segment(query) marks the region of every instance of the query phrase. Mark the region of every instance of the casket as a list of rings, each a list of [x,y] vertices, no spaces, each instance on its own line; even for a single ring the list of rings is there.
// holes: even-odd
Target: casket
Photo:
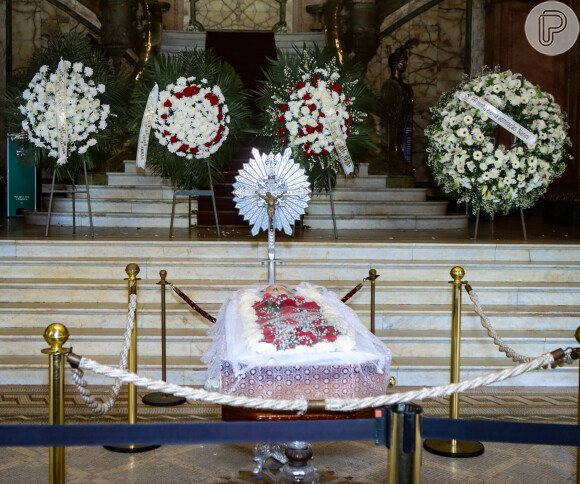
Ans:
[[[237,292],[223,305],[211,334],[215,338],[212,347],[203,359],[208,365],[207,388],[229,394],[254,398],[322,400],[328,398],[362,398],[382,395],[387,391],[391,358],[391,351],[362,324],[356,314],[333,293],[324,288],[306,283],[293,287],[291,296],[272,297],[260,287],[247,288]],[[238,419],[243,417],[248,411],[224,407],[223,419]],[[284,414],[249,411],[257,417],[271,418]],[[347,412],[348,416],[352,417],[354,412]]]

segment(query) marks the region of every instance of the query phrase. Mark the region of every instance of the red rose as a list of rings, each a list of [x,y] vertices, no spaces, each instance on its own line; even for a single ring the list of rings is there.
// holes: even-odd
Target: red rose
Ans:
[[[222,138],[221,134],[217,134],[213,141],[213,142],[217,144]]]
[[[312,97],[310,93],[306,93],[303,97],[303,100],[307,101],[311,99]]]
[[[167,114],[162,114],[164,115],[161,115],[162,120],[163,119],[167,119],[168,118]]]
[[[344,101],[346,105],[347,104],[348,104],[352,101],[347,97],[346,96]]]
[[[288,141],[286,137],[282,136],[280,136],[279,139],[282,144],[287,144]]]
[[[315,132],[315,128],[313,126],[307,125],[305,128],[308,134],[313,134]]]
[[[191,87],[187,86],[183,91],[183,95],[186,97],[191,97],[192,95],[192,91]]]
[[[222,121],[223,119],[223,113],[222,115],[221,113],[217,115],[217,119],[218,121]]]
[[[328,150],[324,149],[322,151],[322,155],[327,156],[331,153]]]
[[[299,81],[297,84],[297,88],[300,89],[304,88],[306,85],[307,84],[303,81]]]
[[[347,129],[345,133],[347,136],[350,135],[350,129]]]
[[[323,338],[324,342],[325,341],[333,342],[336,341],[337,337],[334,333],[327,333]]]
[[[297,338],[301,345],[311,346],[316,343],[318,342],[318,338],[310,331],[298,331],[297,334]]]
[[[325,115],[322,111],[319,115],[319,117],[325,118]]]
[[[207,147],[210,147],[211,146],[213,142],[212,141],[205,143],[206,148]]]
[[[171,134],[168,130],[164,130],[164,135],[166,136],[170,136]]]
[[[191,89],[192,95],[195,95],[199,93],[200,89],[198,86],[191,86]]]
[[[172,106],[172,104],[170,100],[169,99],[165,101],[164,106],[168,108],[171,108]]]
[[[183,97],[183,93],[179,92],[178,91],[175,95],[175,96],[177,99],[181,99]]]
[[[268,343],[274,343],[276,336],[273,334],[267,334],[269,335],[265,335],[264,340]]]
[[[194,148],[190,148],[190,152],[193,154],[195,154],[199,152],[199,149],[196,147],[192,147]]]
[[[278,127],[278,131],[280,134],[284,134],[287,130],[285,127],[281,126]]]
[[[186,144],[182,144],[179,149],[180,151],[185,152],[189,149],[189,145]]]
[[[172,136],[170,139],[171,144],[172,143],[176,143],[178,140],[176,136]]]
[[[316,110],[317,108],[316,104],[313,103],[308,105],[308,108],[312,111]]]
[[[278,117],[277,115],[277,120],[282,123],[283,121],[284,123],[285,119],[284,115],[279,115]]]
[[[352,116],[349,116],[346,121],[346,123],[345,121],[346,126],[351,126],[353,121],[353,120]]]
[[[311,84],[316,87],[317,86],[320,79],[320,77],[316,76],[315,75],[312,79]]]
[[[322,132],[323,130],[323,125],[320,123],[319,122],[315,129],[318,132]]]
[[[280,310],[280,314],[288,315],[289,314],[295,314],[299,312],[299,309],[294,307],[288,307],[290,308],[285,308]]]
[[[279,109],[280,107],[280,111],[285,112],[288,110],[288,105],[286,104],[280,104]]]
[[[339,94],[342,89],[341,85],[337,84],[335,84],[331,87],[332,91],[333,91]]]
[[[297,302],[292,298],[286,297],[286,298],[281,300],[280,306],[283,307],[292,307],[297,308],[298,306]]]
[[[303,308],[309,310],[318,310],[320,309],[319,305],[315,302],[311,301],[307,301],[309,302],[304,302],[302,305]]]

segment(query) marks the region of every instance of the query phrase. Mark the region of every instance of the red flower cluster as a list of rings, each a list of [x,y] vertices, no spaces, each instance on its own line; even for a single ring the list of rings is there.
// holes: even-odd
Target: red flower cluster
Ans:
[[[320,307],[316,302],[308,301],[302,297],[282,295],[276,296],[265,294],[261,301],[257,302],[253,305],[257,318],[257,323],[261,328],[265,342],[274,344],[278,350],[292,349],[298,346],[311,346],[320,342],[334,342],[341,332],[324,318]]]
[[[205,143],[206,148],[218,143],[222,140],[224,128],[223,120],[224,116],[222,111],[223,106],[219,104],[219,97],[211,92],[205,94],[204,99],[208,100],[212,106],[218,105],[219,113],[217,116],[217,120],[219,123],[218,131],[215,137],[210,141]],[[199,94],[201,88],[195,84],[190,86],[186,86],[182,91],[174,93],[177,99],[187,98]],[[180,151],[185,152],[189,151],[190,153],[195,154],[199,152],[199,148],[195,146],[190,146],[187,144],[181,144],[179,148]],[[179,142],[179,138],[167,130],[164,130],[164,135],[169,137],[169,142],[173,144]],[[164,102],[164,106],[168,108],[174,107],[169,99]],[[163,119],[168,119],[167,113],[160,116]]]
[[[313,102],[307,103],[312,100],[312,96],[308,91],[302,98],[309,110],[312,111],[319,110],[319,120],[316,126],[307,125],[299,131],[299,137],[304,137],[310,134],[319,133],[323,132],[324,126],[320,118],[325,118],[325,114],[321,111],[319,106]],[[279,105],[279,112],[276,118],[279,124],[278,129],[279,139],[282,145],[288,144],[289,140],[286,125],[285,113],[288,111],[289,107],[287,103],[283,103]],[[324,149],[318,152],[312,150],[313,142],[306,142],[304,145],[304,153],[308,156],[326,156],[330,154],[329,150]],[[307,82],[300,80],[295,87],[291,85],[288,90],[289,94],[293,94],[297,90],[303,89],[307,86]],[[336,83],[330,87],[333,92],[340,93],[342,90],[342,86]],[[313,76],[310,82],[312,86],[317,87],[320,80],[319,76]],[[353,121],[351,116],[345,120],[345,127],[351,126]],[[345,104],[349,104],[351,99],[345,98]],[[350,134],[350,129],[347,128],[345,132],[347,136]]]

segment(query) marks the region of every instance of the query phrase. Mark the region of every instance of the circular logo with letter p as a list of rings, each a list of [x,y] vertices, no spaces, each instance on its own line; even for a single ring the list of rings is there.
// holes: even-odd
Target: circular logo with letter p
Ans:
[[[526,19],[525,26],[525,32],[528,41],[533,48],[543,54],[553,56],[563,53],[570,49],[576,41],[580,30],[578,19],[573,10],[563,3],[556,1],[546,1],[538,5],[531,10]]]

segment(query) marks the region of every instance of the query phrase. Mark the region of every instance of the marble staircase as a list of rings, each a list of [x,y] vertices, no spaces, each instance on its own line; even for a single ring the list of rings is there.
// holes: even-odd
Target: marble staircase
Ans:
[[[447,214],[447,201],[427,201],[427,189],[386,189],[386,176],[368,175],[368,164],[362,164],[357,177],[339,177],[334,194],[337,228],[362,230],[379,229],[433,230],[467,229],[468,216]],[[108,184],[89,186],[94,227],[169,227],[173,192],[170,182],[137,168],[134,161],[128,159],[124,164],[124,173],[107,172]],[[314,229],[333,229],[329,194],[321,193],[313,196],[303,223]],[[72,226],[72,197],[54,197],[50,224],[57,226]],[[77,193],[75,203],[77,227],[89,226],[88,208],[85,193]],[[186,197],[178,197],[174,226],[178,228],[187,228],[188,221]],[[24,217],[27,224],[46,225],[47,211],[25,212]],[[192,202],[192,224],[196,223],[197,200]],[[44,186],[44,193],[48,192],[50,187]],[[44,205],[48,208],[48,200]]]
[[[303,280],[323,285],[343,296],[374,268],[379,274],[376,287],[376,334],[393,350],[393,373],[401,386],[426,386],[449,383],[451,307],[450,268],[462,265],[488,316],[503,339],[521,353],[533,356],[561,347],[575,346],[574,334],[580,317],[580,245],[464,243],[406,243],[302,241],[285,239],[277,243],[277,255],[285,262],[277,268],[277,279],[291,284]],[[127,310],[127,286],[125,268],[129,262],[140,265],[138,289],[139,373],[160,378],[160,305],[159,270],[167,270],[167,278],[214,316],[233,290],[268,279],[266,268],[259,263],[268,255],[265,236],[249,241],[223,240],[176,241],[44,240],[0,240],[0,384],[41,384],[47,381],[47,357],[40,352],[46,345],[42,336],[45,327],[54,322],[66,324],[71,334],[68,344],[75,352],[108,364],[118,364]],[[189,308],[171,291],[167,290],[167,324],[168,380],[176,383],[202,384],[206,372],[199,358],[211,342],[205,332],[211,324]],[[481,326],[467,295],[463,295],[461,378],[470,378],[513,365],[497,349]],[[504,383],[510,386],[577,386],[578,368],[574,366],[527,374]],[[365,324],[370,325],[370,288],[368,284],[348,302]],[[92,383],[110,383],[104,378],[90,376]]]

